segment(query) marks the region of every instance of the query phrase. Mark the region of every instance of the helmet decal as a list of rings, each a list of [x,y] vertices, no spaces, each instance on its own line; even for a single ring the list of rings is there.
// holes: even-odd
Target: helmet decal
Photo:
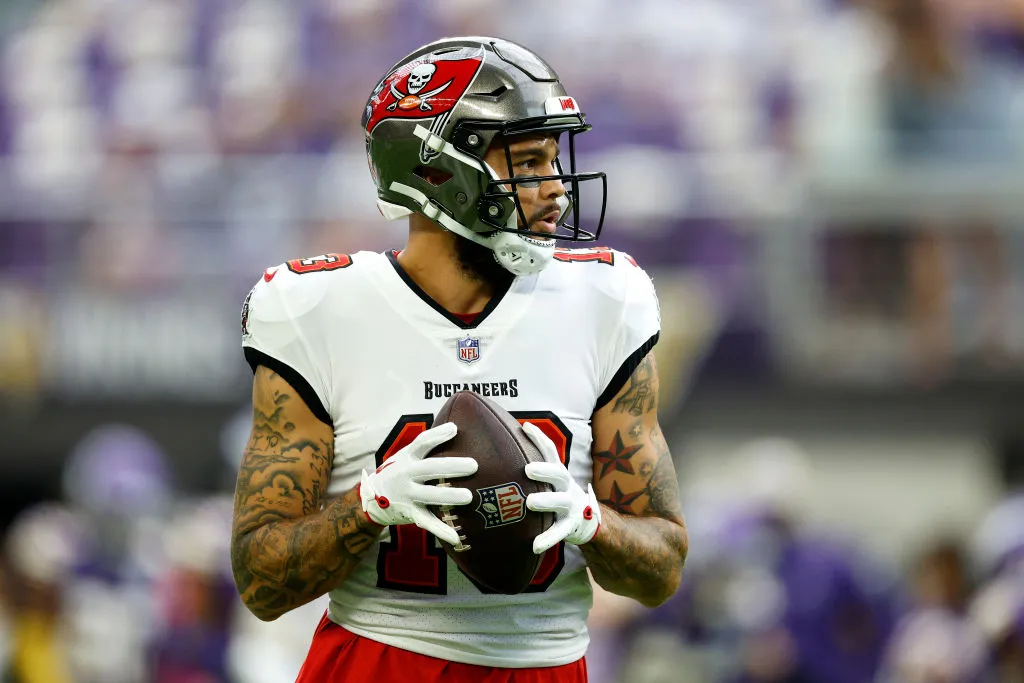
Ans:
[[[368,135],[381,121],[392,118],[411,119],[447,118],[447,114],[455,107],[473,81],[484,60],[484,50],[480,47],[469,47],[437,54],[430,54],[419,60],[404,64],[382,80],[375,89],[366,107],[363,118],[364,129]]]

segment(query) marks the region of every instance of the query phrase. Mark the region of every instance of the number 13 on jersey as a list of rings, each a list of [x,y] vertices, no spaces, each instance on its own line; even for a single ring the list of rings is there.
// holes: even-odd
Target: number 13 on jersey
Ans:
[[[447,556],[439,542],[426,531],[414,525],[390,526],[390,540],[380,542],[377,559],[377,587],[403,591],[436,594],[447,594]],[[429,414],[401,416],[376,453],[376,463],[378,467],[391,456],[409,444],[418,435],[432,426],[433,416]],[[549,412],[534,412],[512,411],[511,413],[521,424],[529,422],[540,428],[557,446],[562,462],[568,466],[571,435],[568,429],[557,416]],[[548,588],[564,566],[564,544],[560,543],[546,552],[535,575],[526,592],[542,592]]]

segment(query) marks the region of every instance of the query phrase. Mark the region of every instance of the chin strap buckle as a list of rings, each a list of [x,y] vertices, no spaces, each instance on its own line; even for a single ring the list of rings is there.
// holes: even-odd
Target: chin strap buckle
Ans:
[[[421,212],[429,219],[436,222],[439,222],[439,218],[443,213],[443,212],[439,205],[430,199],[426,199],[420,206]]]

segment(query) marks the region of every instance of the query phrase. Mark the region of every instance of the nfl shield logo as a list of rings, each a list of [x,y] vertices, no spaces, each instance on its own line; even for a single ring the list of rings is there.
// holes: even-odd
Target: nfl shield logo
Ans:
[[[476,338],[467,337],[464,339],[458,340],[457,345],[459,360],[466,363],[471,363],[480,359],[480,340]]]
[[[514,523],[523,519],[526,513],[525,500],[522,489],[514,481],[503,484],[476,490],[480,498],[480,503],[475,511],[484,518],[485,528],[490,528]]]

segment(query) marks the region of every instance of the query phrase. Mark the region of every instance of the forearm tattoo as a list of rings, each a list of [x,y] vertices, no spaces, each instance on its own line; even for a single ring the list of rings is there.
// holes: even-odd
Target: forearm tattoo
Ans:
[[[244,454],[236,486],[231,555],[234,578],[241,597],[253,613],[262,618],[272,618],[316,598],[344,581],[376,539],[380,529],[367,521],[355,490],[321,507],[333,460],[333,446],[331,441],[297,436],[295,425],[289,419],[289,405],[301,400],[271,374],[254,395],[254,426]]]
[[[616,593],[633,597],[647,604],[656,604],[667,597],[679,580],[687,550],[687,539],[680,506],[677,479],[667,444],[660,429],[655,426],[645,438],[655,456],[631,465],[635,475],[612,483],[609,495],[600,501],[606,508],[602,522],[607,530],[594,542],[580,546],[594,576],[602,586]]]
[[[605,424],[621,427],[595,447],[593,454],[595,477],[594,485],[603,508],[602,533],[581,549],[596,580],[608,590],[635,598],[646,604],[657,604],[673,592],[678,584],[687,551],[687,537],[681,509],[677,477],[668,446],[656,419],[658,382],[653,356],[649,355],[635,370],[628,387],[621,392],[611,407],[610,413],[625,413],[629,418],[612,417]]]

